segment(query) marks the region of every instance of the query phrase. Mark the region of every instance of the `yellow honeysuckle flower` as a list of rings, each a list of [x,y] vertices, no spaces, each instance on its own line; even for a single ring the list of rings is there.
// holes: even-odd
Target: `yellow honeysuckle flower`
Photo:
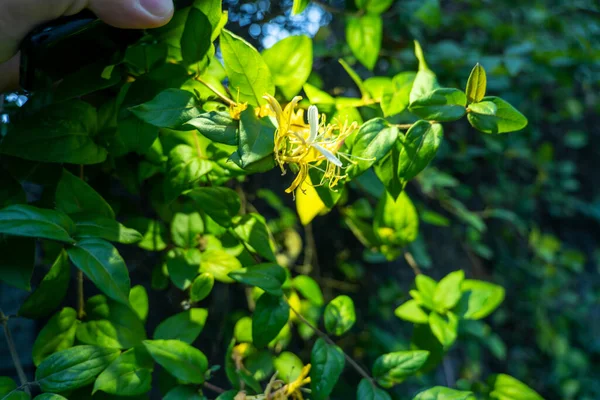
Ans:
[[[285,172],[285,164],[295,164],[298,168],[298,174],[286,192],[290,193],[302,185],[308,176],[309,168],[316,168],[323,172],[323,177],[319,185],[328,180],[330,188],[335,187],[339,180],[347,177],[340,172],[345,168],[338,155],[342,156],[348,161],[352,162],[349,156],[338,152],[345,140],[358,126],[356,122],[350,123],[337,121],[326,125],[324,115],[320,115],[318,109],[315,105],[311,105],[308,110],[308,124],[304,122],[302,109],[296,112],[295,108],[302,97],[296,96],[282,109],[280,103],[272,96],[266,93],[265,98],[274,114],[277,129],[275,133],[274,144],[275,159],[284,174]],[[323,162],[327,163],[324,169],[319,167]]]
[[[311,364],[307,364],[301,371],[299,376],[295,381],[290,383],[287,385],[286,396],[290,396],[294,399],[301,400],[303,399],[302,393],[300,389],[311,382],[311,378],[308,376],[311,368]]]

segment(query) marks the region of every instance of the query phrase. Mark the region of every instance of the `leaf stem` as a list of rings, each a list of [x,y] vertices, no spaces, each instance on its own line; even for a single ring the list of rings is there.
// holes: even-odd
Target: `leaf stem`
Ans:
[[[392,125],[402,130],[407,130],[411,128],[414,124],[396,124]]]
[[[225,102],[230,106],[235,106],[238,104],[221,93],[213,86],[207,82],[203,80],[200,76],[196,76],[195,79],[196,80],[205,86],[221,99]]]
[[[0,320],[2,323],[7,344],[8,348],[20,382],[24,389],[27,394],[31,394],[27,386],[28,384],[27,378],[24,371],[19,358],[16,348],[8,323],[9,318],[5,315],[1,308],[0,311]]]
[[[216,393],[221,394],[226,392],[226,390],[219,387],[208,382],[204,382],[203,385],[206,388]]]
[[[410,252],[404,252],[404,257],[407,262],[415,274],[416,275],[422,274],[422,272],[418,266],[413,256]]]
[[[315,333],[326,341],[329,345],[337,346],[333,340],[325,333],[319,329],[315,326],[297,311],[290,303],[288,298],[285,295],[284,298],[288,304],[290,308],[299,319],[312,329]],[[368,380],[373,387],[377,387],[375,381],[358,363],[342,350],[341,350],[347,362],[364,378]]]
[[[198,157],[199,158],[204,158],[203,155],[198,137],[196,132],[194,131],[193,130],[192,135]]]

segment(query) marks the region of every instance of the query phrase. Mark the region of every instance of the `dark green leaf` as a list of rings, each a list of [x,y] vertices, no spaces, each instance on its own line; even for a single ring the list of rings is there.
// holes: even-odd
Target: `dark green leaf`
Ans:
[[[171,236],[174,243],[176,245],[183,248],[189,248],[198,247],[200,236],[204,231],[204,223],[199,213],[195,212],[190,214],[176,213],[171,223]]]
[[[35,379],[42,390],[46,392],[63,392],[76,389],[87,385],[93,382],[98,374],[99,374],[113,361],[119,356],[120,350],[86,345],[72,347],[53,354],[44,360],[37,369],[35,375]]]
[[[202,273],[194,280],[190,289],[190,300],[193,302],[198,302],[206,298],[210,293],[214,285],[214,278],[212,274],[204,272]]]
[[[16,120],[8,126],[9,130],[0,147],[0,153],[34,161],[61,163],[86,164],[94,164],[102,162],[106,159],[107,151],[95,143],[92,138],[97,128],[97,118],[95,109],[90,105],[78,100],[55,104],[43,109],[34,115],[30,115],[20,120]]]
[[[346,40],[354,56],[366,67],[371,71],[376,64],[381,46],[382,38],[382,21],[381,17],[377,15],[368,14],[360,16],[349,16],[346,23]]]
[[[91,214],[75,214],[71,216],[75,222],[76,227],[74,236],[78,239],[87,238],[98,238],[125,244],[132,244],[142,241],[142,235],[136,230],[128,228],[111,218],[103,216]]]
[[[435,156],[443,138],[443,130],[442,125],[436,123],[432,124],[426,121],[421,120],[416,122],[400,140],[401,146],[398,164],[398,175],[403,185],[427,167],[427,166]]]
[[[351,298],[345,295],[341,295],[333,299],[325,308],[324,320],[325,326],[328,332],[337,336],[340,336],[347,332],[354,325],[356,318],[354,304]]]
[[[402,191],[404,186],[403,182],[400,178],[399,169],[399,162],[400,154],[404,151],[402,141],[398,140],[388,153],[386,156],[385,156],[374,165],[373,169],[376,175],[383,184],[390,195],[396,200]]]
[[[428,121],[447,122],[457,120],[464,116],[466,112],[466,97],[465,93],[457,89],[445,88],[439,88],[411,102],[409,108],[410,112]]]
[[[461,391],[439,386],[437,386],[421,392],[414,397],[413,400],[476,400],[472,392],[465,391]]]
[[[256,307],[253,314],[252,321],[252,334],[253,344],[258,348],[263,348],[276,337],[289,320],[290,307],[282,296],[274,296],[267,293],[263,293],[256,303]]]
[[[0,235],[0,281],[4,282],[14,287],[24,290],[30,291],[32,287],[30,283],[35,261],[35,240],[29,238],[6,236]]]
[[[195,386],[190,386],[178,385],[169,391],[163,398],[163,400],[206,400],[206,397],[200,395],[199,391]]]
[[[311,380],[312,398],[315,400],[324,400],[328,398],[337,382],[344,368],[345,360],[343,352],[338,346],[330,345],[323,339],[319,337],[314,345],[311,354],[311,361],[312,367],[310,373]]]
[[[477,63],[470,73],[467,83],[466,88],[466,94],[468,103],[476,103],[481,101],[485,95],[487,82],[486,73],[483,67],[478,63]]]
[[[363,378],[358,385],[357,400],[392,400],[389,394],[383,390],[378,388],[368,380],[365,378]]]
[[[67,250],[70,259],[101,291],[111,298],[128,306],[128,298],[130,287],[130,281],[127,268],[123,259],[116,249],[109,243],[103,240],[90,238],[79,241],[76,246],[70,247]]]
[[[26,196],[24,191],[21,185],[18,180],[11,176],[8,172],[3,169],[0,169],[0,209],[10,205],[22,203],[26,203]]]
[[[0,211],[0,232],[8,235],[33,237],[49,239],[69,243],[73,243],[76,241],[71,237],[75,230],[75,226],[72,220],[64,213],[57,211],[39,208],[27,205],[20,204],[6,207]]]
[[[144,345],[154,360],[163,367],[172,375],[176,378],[184,382],[200,384],[204,382],[204,375],[208,368],[208,361],[204,354],[199,350],[182,341],[176,340],[145,340]]]
[[[195,187],[197,182],[212,169],[212,165],[210,161],[200,158],[195,149],[187,145],[178,145],[169,152],[169,159],[167,165],[167,175],[164,183],[165,199],[168,203],[175,199],[181,194]]]
[[[35,397],[34,400],[69,400],[65,397],[57,394],[51,393],[44,393]]]
[[[176,248],[168,252],[166,262],[170,278],[175,286],[182,290],[186,290],[191,284],[194,278],[198,275],[200,267],[200,251],[196,248],[185,249]]]
[[[233,190],[223,187],[201,187],[186,194],[193,199],[200,208],[216,222],[222,226],[227,227],[231,225],[233,217],[237,215],[240,209],[241,203],[238,194]]]
[[[236,281],[245,284],[258,287],[275,296],[280,296],[284,294],[281,288],[287,277],[285,269],[276,264],[260,264],[241,270],[232,272],[228,275]]]
[[[429,355],[429,351],[419,350],[412,351],[401,351],[385,354],[377,358],[373,367],[373,376],[382,387],[389,388],[401,382],[408,377],[414,375],[425,363]]]
[[[18,315],[28,318],[36,319],[47,315],[56,309],[65,297],[69,285],[71,269],[66,251],[62,250],[49,271],[41,282],[37,289],[27,298],[19,310]],[[10,246],[13,251],[15,246]],[[0,254],[6,254],[8,253],[2,252]],[[3,266],[7,264],[2,263]]]
[[[230,80],[230,90],[239,102],[246,102],[252,106],[258,106],[266,102],[262,97],[266,94],[273,95],[275,90],[270,71],[261,56],[255,48],[245,40],[225,29],[220,34],[221,45],[221,49],[227,74]]]
[[[392,4],[394,0],[355,0],[355,3],[358,8],[372,14],[380,14],[386,11]]]
[[[166,128],[177,129],[187,122],[200,115],[199,107],[196,103],[196,99],[194,95],[188,91],[172,88],[174,89],[167,89],[158,94],[155,98],[148,102],[134,107],[128,108],[132,113],[145,122],[160,128]]]
[[[238,238],[244,242],[249,249],[251,251],[259,255],[269,261],[276,262],[276,259],[274,254],[269,232],[266,222],[261,215],[254,213],[243,215],[235,224],[234,231]]]
[[[56,190],[56,209],[67,214],[84,213],[98,214],[112,219],[116,218],[114,212],[108,203],[92,188],[86,182],[64,169]]]
[[[201,60],[206,56],[212,43],[211,36],[213,27],[207,16],[203,12],[196,8],[192,7],[189,12],[187,18],[181,39],[181,54],[184,61],[188,64],[193,64]]]
[[[208,314],[207,309],[196,308],[192,308],[188,310],[174,315],[161,322],[157,327],[153,335],[154,339],[177,339],[190,344],[193,343],[203,330]]]
[[[231,118],[231,116],[226,112],[211,111],[211,112],[201,114],[185,123],[181,129],[197,129],[202,135],[215,142],[234,146],[238,144],[238,138],[239,122]]]
[[[34,365],[39,366],[42,361],[53,353],[72,347],[74,343],[77,326],[77,312],[73,309],[67,307],[55,314],[42,329],[38,335],[32,349],[32,357]]]
[[[102,391],[109,394],[121,396],[134,396],[143,394],[150,391],[154,364],[153,360],[144,347],[135,347],[124,352],[116,359],[99,375],[94,384],[93,392]]]
[[[253,108],[251,107],[242,112],[240,118],[240,124],[238,152],[241,162],[241,167],[244,168],[249,165],[257,162],[273,153],[274,145],[274,139],[275,127],[269,117],[257,118]]]
[[[476,107],[472,110],[469,106],[468,120],[473,127],[485,133],[492,134],[498,134],[520,130],[526,127],[528,123],[527,118],[510,104],[501,98],[492,96],[487,96],[482,99],[482,102],[490,102],[496,105],[495,113],[492,106],[480,107]]]
[[[124,118],[119,120],[117,124],[116,136],[109,140],[110,144],[109,148],[110,154],[116,157],[122,156],[131,152],[135,152],[139,154],[144,154],[152,145],[158,137],[159,132],[159,128],[147,123],[130,113]]]
[[[280,89],[286,99],[290,99],[299,93],[303,86],[306,82],[312,70],[313,50],[312,45],[312,41],[308,36],[302,35],[297,35],[288,37],[276,43],[270,48],[262,52],[262,56],[270,71],[273,77],[274,84]]]
[[[398,136],[398,128],[391,126],[382,118],[375,118],[364,123],[360,128],[356,134],[356,138],[351,148],[351,154],[357,157],[356,164],[351,165],[347,170],[348,175],[352,178],[361,174],[369,168],[378,160],[383,159],[393,146]]]

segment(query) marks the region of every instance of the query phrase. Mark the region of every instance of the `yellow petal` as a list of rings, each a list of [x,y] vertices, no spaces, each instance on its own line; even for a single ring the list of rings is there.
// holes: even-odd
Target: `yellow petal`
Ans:
[[[308,224],[319,214],[327,210],[327,208],[312,185],[309,175],[306,180],[306,184],[304,188],[304,191],[300,189],[296,190],[296,206],[300,221],[304,225]]]

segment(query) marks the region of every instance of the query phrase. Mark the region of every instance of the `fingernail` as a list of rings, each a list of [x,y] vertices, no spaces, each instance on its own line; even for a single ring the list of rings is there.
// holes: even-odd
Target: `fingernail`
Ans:
[[[174,6],[172,0],[140,0],[140,4],[146,11],[155,16],[161,18],[170,16],[173,11]]]

